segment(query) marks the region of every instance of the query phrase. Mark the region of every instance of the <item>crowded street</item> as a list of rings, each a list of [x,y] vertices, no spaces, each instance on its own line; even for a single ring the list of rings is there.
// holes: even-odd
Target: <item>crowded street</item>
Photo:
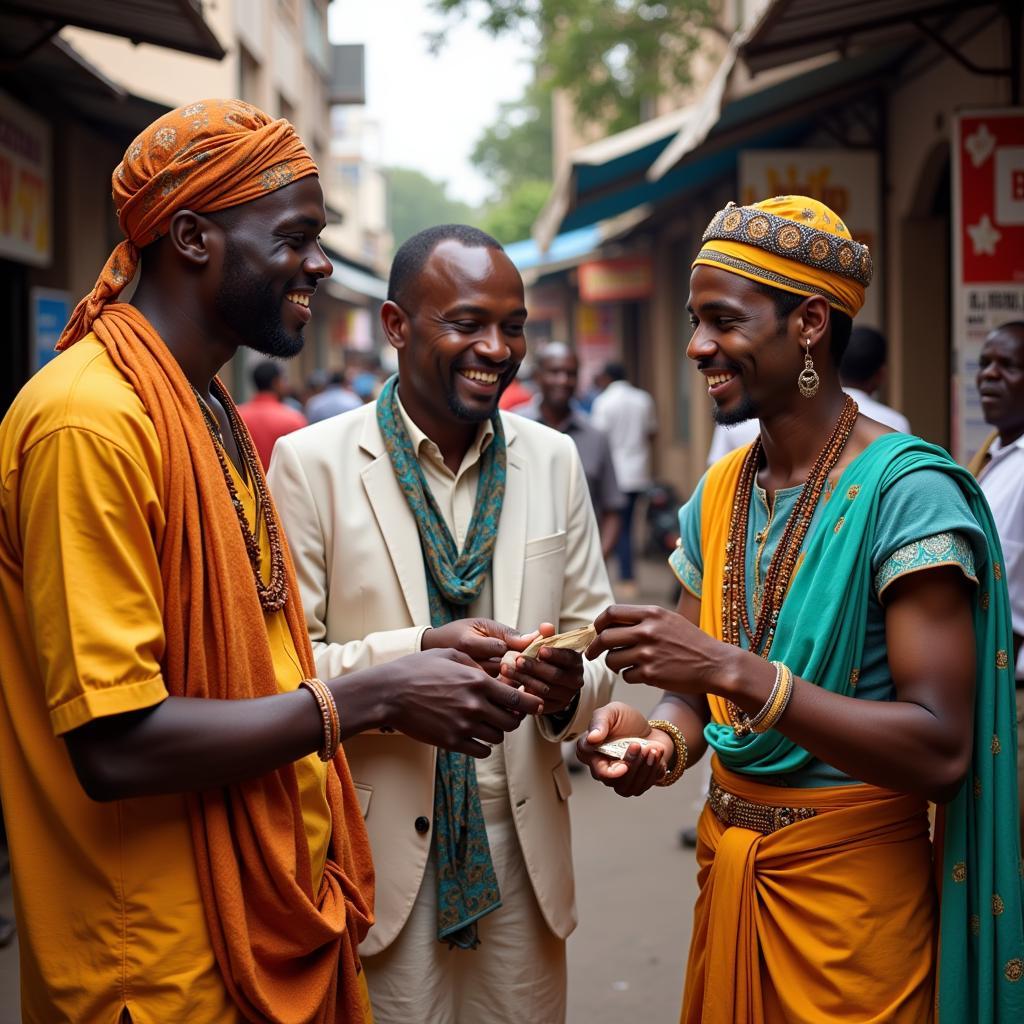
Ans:
[[[0,654],[0,1024],[690,1024],[1020,1024],[1024,1019],[1024,8],[1023,0],[614,0],[0,0]]]

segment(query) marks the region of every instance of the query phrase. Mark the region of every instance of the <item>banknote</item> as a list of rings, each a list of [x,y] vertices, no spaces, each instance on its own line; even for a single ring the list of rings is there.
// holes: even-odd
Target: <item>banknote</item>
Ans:
[[[637,737],[623,737],[609,741],[598,746],[597,751],[607,756],[618,759],[623,759],[630,745],[635,743],[640,745],[642,750],[648,743],[648,740]]]
[[[579,652],[585,651],[596,638],[597,634],[592,624],[590,625],[548,637],[538,637],[522,652],[521,656],[536,658],[541,648],[566,649]]]

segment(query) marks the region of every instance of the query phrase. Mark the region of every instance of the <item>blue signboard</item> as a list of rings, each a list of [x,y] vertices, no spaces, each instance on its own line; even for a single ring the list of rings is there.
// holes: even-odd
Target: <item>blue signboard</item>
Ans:
[[[56,355],[55,347],[61,333],[70,318],[73,307],[70,293],[61,290],[42,288],[31,288],[30,293],[30,320],[33,343],[34,356],[33,371],[38,370]]]

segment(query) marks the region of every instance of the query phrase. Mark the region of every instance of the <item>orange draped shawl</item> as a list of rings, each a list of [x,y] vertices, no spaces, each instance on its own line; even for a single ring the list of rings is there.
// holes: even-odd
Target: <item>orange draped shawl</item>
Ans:
[[[216,959],[232,998],[248,1020],[321,1024],[361,1024],[364,1018],[357,947],[372,923],[373,873],[368,839],[344,754],[340,749],[328,777],[328,799],[333,821],[332,847],[319,888],[315,892],[294,767],[289,765],[254,780],[196,794],[190,800],[193,845],[204,906]],[[161,559],[166,639],[164,681],[171,696],[222,699],[258,698],[278,692],[263,612],[248,567],[248,556],[216,454],[198,405],[181,368],[142,313],[128,304],[107,304],[91,326],[141,398],[155,426],[162,452],[167,525]],[[284,544],[289,597],[283,612],[306,677],[316,672],[290,553]]]

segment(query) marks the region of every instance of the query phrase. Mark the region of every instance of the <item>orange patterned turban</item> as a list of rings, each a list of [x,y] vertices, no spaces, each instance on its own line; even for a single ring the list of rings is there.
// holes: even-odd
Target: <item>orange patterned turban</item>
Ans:
[[[779,196],[748,206],[739,206],[731,202],[714,217],[703,235],[702,247],[692,264],[713,266],[783,290],[802,295],[821,295],[837,310],[854,317],[864,304],[865,290],[872,277],[872,260],[867,246],[854,241],[847,227],[833,211],[817,200],[802,196]]]
[[[132,143],[112,176],[113,200],[121,229],[126,237],[111,253],[91,293],[79,302],[56,347],[63,350],[88,333],[94,320],[134,277],[141,248],[164,235],[174,213],[182,209],[210,213],[245,203],[318,171],[317,166],[289,122],[283,119],[273,120],[264,112],[243,101],[213,99],[196,102],[169,112],[150,125]]]

